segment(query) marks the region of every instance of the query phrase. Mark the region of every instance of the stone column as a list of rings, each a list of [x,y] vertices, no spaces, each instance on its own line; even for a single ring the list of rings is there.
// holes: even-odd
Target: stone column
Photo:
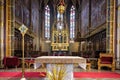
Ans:
[[[117,54],[116,55],[117,61],[120,61],[120,14],[119,16],[120,12],[120,0],[118,0],[117,4],[118,2],[117,7],[117,40],[116,38],[117,42]],[[120,62],[117,62],[116,65],[116,67],[120,69]]]
[[[78,19],[77,24],[78,29],[77,27],[78,30],[77,35],[76,34],[77,38],[81,37],[81,31],[80,33],[81,29],[81,9],[82,5],[81,7],[81,1],[79,1],[78,16],[78,17],[77,21]],[[79,41],[79,45],[78,50],[80,57],[81,55],[81,41]]]
[[[53,0],[53,4],[54,12],[54,21],[58,20],[57,19],[57,15],[56,17],[57,11],[56,12],[57,8],[57,0]]]
[[[39,29],[40,27],[39,32],[40,30],[39,35],[40,37],[39,38],[40,46],[39,44],[40,48],[39,46],[40,49],[39,49],[41,52],[41,48],[42,44],[41,46],[42,40],[42,0],[40,0],[39,7],[40,5],[39,10],[39,18],[40,16],[39,23],[39,27],[40,25]]]
[[[4,51],[4,46],[5,48],[4,43],[4,0],[0,0],[0,67],[2,67],[2,60],[4,56],[5,52]]]

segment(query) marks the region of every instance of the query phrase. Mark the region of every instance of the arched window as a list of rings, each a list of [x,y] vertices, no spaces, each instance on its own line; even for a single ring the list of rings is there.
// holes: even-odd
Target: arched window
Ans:
[[[73,40],[75,36],[75,7],[73,5],[70,10],[70,39]]]
[[[63,22],[63,14],[60,14],[58,11],[57,18],[57,23],[58,21],[57,25],[57,29],[58,29],[62,30],[64,25]]]
[[[45,37],[46,39],[50,39],[50,9],[48,5],[45,7]]]

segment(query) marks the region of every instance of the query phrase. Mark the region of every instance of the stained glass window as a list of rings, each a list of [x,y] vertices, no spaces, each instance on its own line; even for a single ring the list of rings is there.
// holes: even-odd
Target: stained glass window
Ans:
[[[45,38],[49,39],[50,37],[50,9],[48,5],[45,7]]]
[[[75,7],[73,5],[70,10],[70,39],[73,39],[75,36]]]
[[[57,29],[61,29],[59,30],[63,29],[63,25],[64,27],[63,22],[63,14],[60,14],[58,11],[57,18],[57,23],[58,21],[57,25]]]

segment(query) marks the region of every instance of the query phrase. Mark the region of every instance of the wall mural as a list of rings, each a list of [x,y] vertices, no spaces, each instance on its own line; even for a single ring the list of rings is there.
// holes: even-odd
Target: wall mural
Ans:
[[[38,1],[34,0],[33,2],[32,0],[31,7],[32,7],[31,16],[32,20],[31,18],[32,21],[31,24],[32,22],[33,30],[36,34],[37,33],[39,25],[39,6]]]
[[[22,9],[21,0],[15,0],[15,18],[18,18],[21,22],[22,20]]]
[[[25,0],[24,2],[21,2],[21,0],[15,0],[15,16],[18,20],[22,22],[28,27],[30,26],[30,12],[28,6],[30,6],[26,3],[29,1]]]
[[[81,19],[81,37],[85,37],[83,36],[88,32],[87,29],[89,26],[89,0],[83,0],[82,2],[82,6]]]
[[[91,27],[95,28],[96,27],[100,26],[102,24],[106,21],[106,0],[90,0],[92,1],[91,4],[92,2],[91,7],[91,13],[92,11],[91,16]]]
[[[28,9],[32,8],[30,6],[30,2],[32,1],[28,0],[23,0],[23,2],[27,9]]]
[[[30,25],[30,11],[28,10],[26,6],[24,6],[23,11],[23,22],[28,28]]]

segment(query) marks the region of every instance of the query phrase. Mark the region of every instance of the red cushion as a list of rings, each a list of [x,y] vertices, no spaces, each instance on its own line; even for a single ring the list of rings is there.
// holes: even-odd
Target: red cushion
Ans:
[[[102,57],[101,59],[101,63],[107,64],[111,64],[113,60],[113,58],[111,57]]]
[[[29,62],[29,60],[25,60],[25,62]]]
[[[16,57],[4,57],[3,62],[4,66],[7,67],[12,67],[19,66],[20,62],[19,64],[19,59]]]
[[[100,63],[104,64],[112,64],[112,62],[108,61],[104,61]]]
[[[32,60],[27,59],[29,60],[25,60],[26,63],[34,63],[34,62],[33,58]]]
[[[34,60],[29,60],[30,63],[34,63]]]

